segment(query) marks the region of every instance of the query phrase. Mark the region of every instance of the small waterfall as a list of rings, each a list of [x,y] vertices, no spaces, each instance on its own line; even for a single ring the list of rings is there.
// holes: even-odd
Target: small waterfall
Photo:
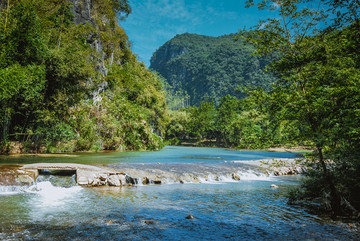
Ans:
[[[71,176],[66,176],[48,175],[39,175],[39,176],[36,181],[36,185],[43,182],[47,182],[51,183],[51,185],[55,187],[68,188],[75,186],[77,186],[76,180],[76,176],[75,174]]]
[[[82,187],[78,186],[76,182],[76,175],[68,176],[43,175],[40,175],[33,186],[29,187],[28,191],[36,194],[40,196],[39,202],[44,206],[56,206],[63,205],[69,199],[73,198],[73,196],[81,191]]]
[[[68,176],[43,175],[40,175],[32,186],[0,186],[0,195],[13,195],[23,193],[43,193],[43,194],[47,193],[50,195],[60,196],[72,191],[81,189],[81,187],[77,185],[76,180],[76,175]]]

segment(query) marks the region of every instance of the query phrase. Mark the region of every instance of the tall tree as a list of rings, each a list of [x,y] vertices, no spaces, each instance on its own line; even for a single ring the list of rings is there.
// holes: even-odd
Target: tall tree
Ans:
[[[326,161],[340,144],[343,148],[348,137],[343,136],[339,139],[341,131],[350,127],[357,129],[357,124],[344,117],[343,108],[347,110],[349,115],[353,115],[359,108],[357,101],[359,94],[354,88],[359,85],[359,69],[356,65],[356,57],[346,54],[353,44],[357,45],[356,40],[352,40],[346,33],[351,30],[351,26],[343,30],[325,31],[324,21],[329,17],[328,6],[324,6],[322,1],[284,0],[279,1],[262,1],[256,5],[261,9],[269,9],[278,12],[278,18],[270,19],[260,22],[252,33],[241,35],[257,47],[257,54],[264,55],[276,52],[279,57],[278,61],[272,63],[269,67],[280,79],[277,86],[272,93],[273,99],[271,109],[278,114],[285,120],[296,120],[300,127],[302,135],[307,139],[311,140],[316,150],[316,157],[314,163],[314,168],[321,171],[316,173],[321,189],[317,194],[328,195],[331,209],[336,216],[342,213],[342,204],[345,203],[348,208],[353,209],[353,205],[348,202],[337,184],[336,173],[339,167],[339,162],[330,162]],[[248,6],[254,5],[254,1],[249,1]]]

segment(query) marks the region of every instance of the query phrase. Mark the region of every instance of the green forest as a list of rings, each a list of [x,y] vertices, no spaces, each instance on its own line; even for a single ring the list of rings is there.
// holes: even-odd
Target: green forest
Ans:
[[[158,77],[148,71],[144,64],[137,61],[136,56],[132,53],[127,35],[119,25],[119,19],[126,17],[132,11],[127,0],[93,0],[90,7],[89,1],[46,0],[24,0],[10,1],[2,0],[0,6],[0,137],[2,153],[15,149],[22,152],[52,152],[98,150],[153,150],[161,147],[164,128],[166,107],[162,85]]]
[[[201,101],[214,100],[217,105],[221,98],[229,94],[230,95],[242,98],[246,95],[242,87],[260,87],[267,91],[271,89],[273,83],[276,79],[271,73],[266,72],[265,68],[274,57],[272,56],[262,56],[262,57],[251,55],[255,51],[254,47],[241,39],[234,41],[235,34],[226,35],[218,37],[212,37],[194,34],[185,33],[177,36],[167,42],[152,55],[150,68],[160,74],[172,88],[173,93],[182,93],[186,100],[184,105],[194,105],[199,106]],[[170,101],[169,106],[170,109],[179,108],[176,104]]]

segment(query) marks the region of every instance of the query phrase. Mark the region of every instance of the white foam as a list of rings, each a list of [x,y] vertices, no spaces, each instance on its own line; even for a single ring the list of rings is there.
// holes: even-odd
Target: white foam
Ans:
[[[57,206],[63,204],[66,200],[67,199],[71,197],[76,193],[80,192],[83,189],[79,186],[74,186],[69,188],[59,187],[54,186],[48,181],[43,181],[45,182],[41,182],[37,183],[31,187],[29,189],[30,192],[36,192],[41,197],[41,201],[43,205],[52,206]]]
[[[265,174],[256,172],[252,170],[247,170],[249,171],[241,172],[237,172],[237,174],[240,178],[240,180],[255,181],[255,180],[264,181],[272,181],[272,176],[269,176]]]

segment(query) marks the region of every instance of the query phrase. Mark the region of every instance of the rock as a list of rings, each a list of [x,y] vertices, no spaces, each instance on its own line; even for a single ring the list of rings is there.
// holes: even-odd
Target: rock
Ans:
[[[154,224],[154,221],[150,220],[146,220],[145,222],[144,220],[144,223],[149,225],[150,224]]]
[[[126,175],[125,177],[127,185],[128,184],[132,184],[133,185],[138,183],[138,180],[134,178],[133,178],[130,176]]]
[[[271,188],[277,189],[278,188],[279,188],[277,185],[273,184],[271,184]]]
[[[142,179],[142,184],[144,185],[149,184],[150,180],[149,182],[149,178],[145,177]]]
[[[29,185],[33,184],[34,180],[33,178],[28,175],[19,175],[16,177],[16,181],[22,183],[20,184],[25,184]]]
[[[80,185],[88,185],[89,183],[89,179],[88,178],[84,176],[79,176],[81,177],[78,177],[77,183]]]
[[[111,186],[120,186],[122,185],[120,179],[118,175],[111,175],[108,180],[108,184]]]
[[[162,183],[161,176],[156,176],[156,179],[152,179],[151,178],[150,183],[155,184],[161,184]]]
[[[106,181],[108,179],[108,175],[106,174],[99,174],[99,179],[102,181]]]
[[[126,178],[125,174],[122,174],[118,175],[119,180],[121,184],[122,185],[126,185]]]
[[[189,215],[185,218],[188,219],[194,219],[196,218],[192,215]]]
[[[90,184],[93,186],[100,186],[101,184],[101,180],[97,178],[94,178]]]
[[[239,181],[240,179],[240,178],[237,174],[233,173],[232,175],[232,179]]]

